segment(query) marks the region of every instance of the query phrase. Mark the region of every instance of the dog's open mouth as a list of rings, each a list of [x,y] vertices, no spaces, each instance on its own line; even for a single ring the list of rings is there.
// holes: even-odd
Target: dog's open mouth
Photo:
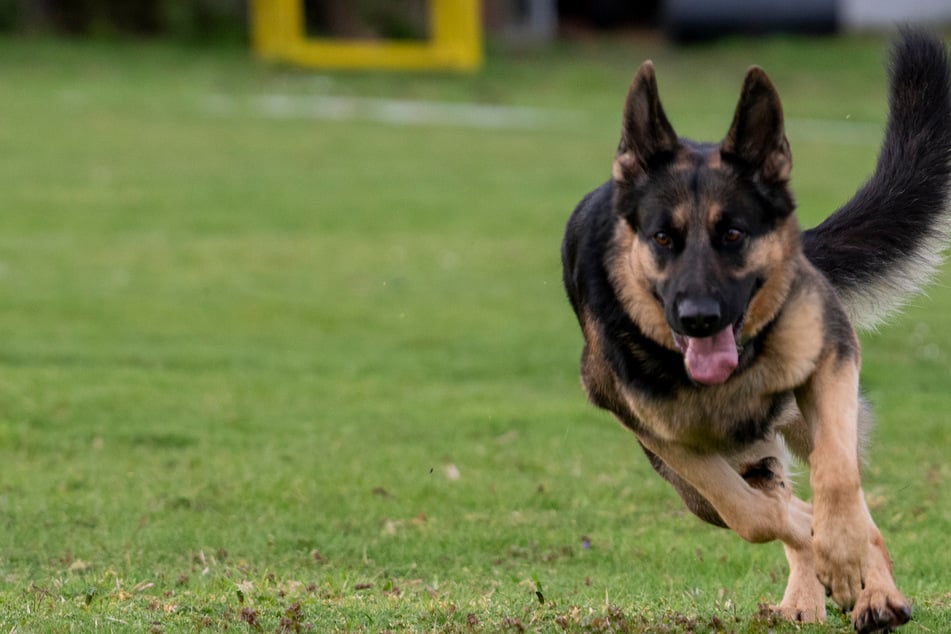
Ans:
[[[738,365],[740,346],[738,342],[742,320],[734,324],[729,325],[722,330],[708,337],[699,338],[673,333],[674,342],[684,357],[686,371],[693,381],[706,385],[716,385],[726,381]]]

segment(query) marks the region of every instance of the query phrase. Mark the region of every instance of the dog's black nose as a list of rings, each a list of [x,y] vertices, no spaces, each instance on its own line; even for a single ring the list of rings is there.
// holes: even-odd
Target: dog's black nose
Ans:
[[[708,298],[695,299],[691,298],[685,298],[678,303],[678,318],[685,334],[691,337],[703,338],[711,335],[720,329],[721,314],[719,304],[716,300]]]

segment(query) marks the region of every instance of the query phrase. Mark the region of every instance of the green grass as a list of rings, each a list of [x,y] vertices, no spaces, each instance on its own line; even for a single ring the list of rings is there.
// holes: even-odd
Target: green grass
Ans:
[[[654,57],[667,112],[680,133],[713,140],[725,133],[746,66],[763,64],[784,97],[795,161],[794,181],[804,225],[812,224],[843,202],[871,170],[885,110],[882,42],[876,39],[734,41],[681,50],[649,38],[569,43],[528,55],[493,54],[481,75],[318,74],[257,64],[242,52],[128,44],[0,40],[0,192],[0,631],[305,631],[799,631],[757,616],[757,604],[779,601],[786,577],[780,545],[753,546],[693,519],[649,467],[629,434],[586,403],[576,380],[580,336],[560,286],[559,244],[563,223],[580,196],[608,176],[626,86],[641,59]],[[879,414],[866,477],[866,492],[892,552],[899,586],[916,602],[911,632],[942,632],[951,620],[949,371],[951,294],[948,271],[892,325],[866,337],[863,380]],[[263,118],[248,104],[265,94],[369,96],[541,107],[562,113],[555,123],[533,130],[485,130],[448,126],[402,127],[367,121]],[[843,139],[813,121],[856,121]],[[848,631],[846,618],[831,611],[832,631]],[[211,106],[224,96],[238,106],[223,114]]]

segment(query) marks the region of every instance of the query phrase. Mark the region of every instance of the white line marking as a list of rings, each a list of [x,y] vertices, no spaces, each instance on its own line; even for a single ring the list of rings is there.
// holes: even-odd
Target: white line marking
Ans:
[[[249,114],[270,119],[360,120],[410,126],[451,126],[486,129],[538,129],[556,127],[578,116],[576,112],[528,107],[413,100],[366,98],[317,95],[312,96],[271,94],[237,98],[214,94],[203,101],[203,110],[219,116],[233,116],[239,114]]]
[[[875,146],[879,145],[883,137],[884,129],[884,123],[879,124],[865,121],[806,118],[787,118],[786,122],[788,131],[794,140],[841,145],[868,145]]]
[[[211,115],[223,117],[246,116],[283,120],[369,121],[402,126],[444,126],[483,129],[550,129],[580,126],[587,117],[580,111],[470,103],[340,96],[269,94],[238,97],[216,94],[205,97],[201,103],[202,110]],[[877,146],[882,139],[883,125],[864,121],[801,118],[788,118],[786,122],[790,135],[797,141],[849,145]]]

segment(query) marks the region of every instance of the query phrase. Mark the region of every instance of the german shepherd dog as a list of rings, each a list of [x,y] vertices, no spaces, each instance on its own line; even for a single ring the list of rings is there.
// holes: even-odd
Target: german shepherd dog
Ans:
[[[792,164],[779,96],[762,68],[747,71],[731,126],[720,143],[699,143],[677,137],[660,104],[653,64],[645,61],[634,78],[624,106],[622,132],[610,179],[582,199],[568,221],[562,249],[564,284],[584,337],[580,376],[588,398],[632,430],[655,470],[673,485],[690,511],[711,524],[730,528],[748,542],[783,541],[790,568],[787,590],[776,610],[793,621],[823,621],[827,596],[847,612],[857,632],[872,632],[902,626],[911,616],[910,602],[896,588],[885,543],[869,512],[860,483],[861,444],[871,417],[859,393],[860,346],[853,328],[874,325],[924,284],[939,262],[951,219],[951,90],[946,47],[920,30],[904,29],[892,51],[889,116],[876,170],[851,200],[815,228],[800,232],[788,183]],[[812,503],[796,498],[787,474],[790,452],[809,466]]]

